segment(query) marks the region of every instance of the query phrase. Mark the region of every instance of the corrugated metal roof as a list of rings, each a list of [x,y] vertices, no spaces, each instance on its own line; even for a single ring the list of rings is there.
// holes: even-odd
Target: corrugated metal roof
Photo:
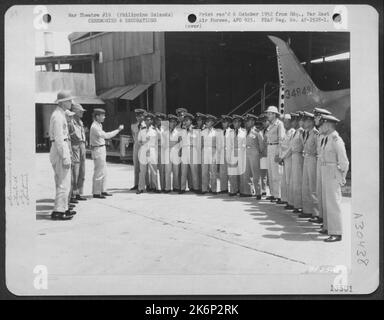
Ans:
[[[136,87],[136,85],[128,85],[126,86],[120,86],[112,88],[103,93],[99,96],[101,99],[108,100],[112,99],[119,98],[127,92],[132,89]]]
[[[120,99],[130,100],[134,100],[136,98],[151,86],[153,84],[140,84],[120,97]]]

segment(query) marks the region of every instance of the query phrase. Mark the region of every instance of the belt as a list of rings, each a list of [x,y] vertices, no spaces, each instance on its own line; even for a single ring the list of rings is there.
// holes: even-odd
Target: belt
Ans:
[[[316,158],[318,156],[316,154],[304,153],[303,152],[303,156],[306,157],[312,157]]]
[[[66,138],[64,139],[62,140],[64,141],[68,141],[68,139]],[[56,141],[54,140],[50,140],[51,143]]]
[[[320,162],[321,166],[322,166],[333,165],[331,166],[337,165],[337,162],[328,162],[322,161]]]
[[[280,143],[276,142],[278,143],[268,143],[268,145],[278,145]]]
[[[105,145],[106,144],[102,145],[96,146],[91,146],[91,148],[93,148],[104,147]]]

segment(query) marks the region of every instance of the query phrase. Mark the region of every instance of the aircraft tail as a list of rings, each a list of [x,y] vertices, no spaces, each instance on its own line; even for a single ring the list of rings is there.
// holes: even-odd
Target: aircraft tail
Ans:
[[[271,41],[276,45],[277,60],[278,66],[280,88],[279,107],[281,113],[287,113],[299,110],[309,110],[322,103],[322,93],[316,86],[304,68],[300,63],[296,56],[286,42],[279,38],[274,36],[268,36]]]

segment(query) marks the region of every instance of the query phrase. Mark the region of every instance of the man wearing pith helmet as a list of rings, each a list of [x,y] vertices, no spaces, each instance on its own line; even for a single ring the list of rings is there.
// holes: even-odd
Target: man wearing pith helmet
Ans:
[[[69,208],[69,198],[71,186],[71,153],[68,141],[69,141],[69,135],[67,121],[65,112],[71,108],[73,97],[69,91],[60,91],[57,95],[56,102],[58,105],[52,114],[50,120],[49,134],[51,143],[50,154],[50,161],[54,171],[56,191],[54,207],[51,218],[55,220],[68,220],[72,219],[73,215]]]
[[[100,108],[96,108],[93,112],[93,116],[94,120],[91,126],[90,131],[90,145],[92,153],[92,158],[94,162],[94,168],[93,183],[92,190],[94,198],[105,199],[106,196],[111,196],[111,194],[107,192],[106,179],[107,175],[106,152],[106,146],[105,139],[111,139],[118,134],[124,129],[124,125],[120,125],[117,129],[110,132],[104,132],[102,125],[105,119],[105,110]]]
[[[320,155],[321,167],[322,191],[322,204],[324,212],[324,219],[326,219],[322,233],[330,235],[324,242],[334,242],[342,240],[343,229],[342,228],[342,220],[341,203],[342,199],[341,188],[346,182],[346,177],[349,167],[349,161],[347,156],[344,142],[335,129],[337,124],[340,120],[331,115],[323,115],[320,120],[320,124],[323,128],[324,137],[322,138]]]
[[[266,133],[267,143],[267,155],[268,169],[269,183],[271,195],[268,199],[272,201],[279,201],[281,198],[281,190],[282,168],[279,163],[280,159],[279,157],[280,151],[281,143],[285,134],[283,122],[279,120],[280,114],[276,106],[271,106],[267,108],[266,113],[269,123]]]

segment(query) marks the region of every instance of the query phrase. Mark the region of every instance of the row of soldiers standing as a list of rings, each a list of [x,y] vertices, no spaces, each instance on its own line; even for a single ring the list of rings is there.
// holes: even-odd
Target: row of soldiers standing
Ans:
[[[285,209],[299,214],[299,218],[307,218],[314,223],[323,224],[320,233],[329,235],[325,242],[341,241],[342,236],[341,187],[345,182],[349,164],[346,154],[344,143],[335,129],[338,119],[325,109],[315,108],[314,113],[302,112],[280,115],[276,107],[270,106],[262,116],[258,117],[250,113],[244,117],[237,115],[222,115],[220,120],[222,128],[215,130],[214,126],[219,120],[215,116],[198,113],[194,116],[184,108],[177,108],[176,115],[159,113],[153,114],[142,109],[135,109],[137,120],[131,127],[134,143],[133,155],[135,171],[135,184],[133,188],[139,194],[145,191],[186,193],[187,184],[189,191],[201,194],[209,192],[213,194],[226,193],[230,196],[250,197],[254,194],[258,201],[266,194],[266,180],[271,194],[266,199],[277,204],[285,204]],[[192,149],[200,151],[195,154],[200,161],[194,161]],[[217,180],[221,182],[218,192]],[[140,149],[144,151],[140,156]]]

